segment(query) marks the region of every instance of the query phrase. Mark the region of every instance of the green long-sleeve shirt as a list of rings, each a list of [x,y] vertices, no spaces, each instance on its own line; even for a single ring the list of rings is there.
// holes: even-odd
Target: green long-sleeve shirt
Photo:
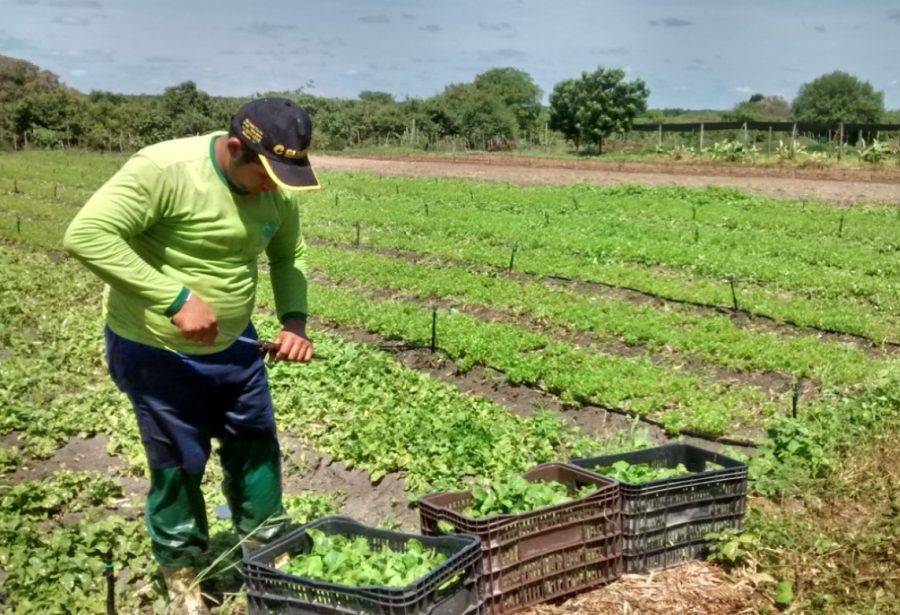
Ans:
[[[108,326],[120,336],[144,344],[190,354],[208,354],[226,349],[234,340],[221,335],[211,347],[185,339],[170,321],[191,292],[210,304],[217,314],[220,332],[241,333],[248,324],[254,304],[258,276],[257,259],[263,250],[267,252],[278,317],[282,320],[290,316],[307,317],[307,268],[297,203],[283,191],[246,196],[233,191],[215,160],[213,144],[219,133],[169,141],[142,149],[94,194],[74,218],[65,234],[64,247],[107,283],[104,309]]]

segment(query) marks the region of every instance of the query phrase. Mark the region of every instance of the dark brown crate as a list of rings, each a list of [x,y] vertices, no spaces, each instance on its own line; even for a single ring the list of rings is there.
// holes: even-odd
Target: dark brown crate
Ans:
[[[624,459],[630,463],[647,463],[653,466],[673,468],[680,463],[691,471],[690,475],[638,484],[621,483],[622,513],[625,567],[628,573],[637,573],[662,569],[704,557],[709,549],[705,534],[729,528],[742,529],[746,507],[747,465],[729,457],[687,444],[676,443],[627,453],[584,459],[574,459],[569,462],[585,469],[607,466]],[[717,464],[720,468],[710,469],[710,464]]]
[[[481,539],[482,560],[486,601],[492,613],[507,613],[522,607],[571,595],[606,583],[621,575],[623,567],[619,485],[615,481],[567,464],[547,463],[536,467],[522,475],[528,481],[556,481],[574,490],[588,484],[597,485],[597,490],[581,499],[516,515],[500,515],[483,519],[473,519],[461,513],[472,503],[472,493],[468,491],[429,494],[420,498],[420,516],[423,534],[439,535],[438,522],[445,521],[458,531],[476,535]]]

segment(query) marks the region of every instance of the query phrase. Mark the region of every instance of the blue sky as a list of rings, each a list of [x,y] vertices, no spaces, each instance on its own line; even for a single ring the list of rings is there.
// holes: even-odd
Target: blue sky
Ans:
[[[389,91],[399,98],[432,96],[450,82],[470,81],[477,73],[496,66],[513,66],[529,72],[547,95],[556,82],[597,66],[618,67],[649,84],[651,107],[727,108],[756,91],[793,98],[802,83],[836,68],[854,73],[885,92],[886,107],[900,109],[900,0],[843,2],[819,1],[593,1],[581,0],[341,1],[125,0],[0,0],[0,54],[24,58],[58,74],[66,83],[83,91],[101,89],[130,93],[158,93],[165,87],[190,78],[212,94],[247,95],[262,91],[292,89],[312,83],[309,93],[352,98],[365,89]]]

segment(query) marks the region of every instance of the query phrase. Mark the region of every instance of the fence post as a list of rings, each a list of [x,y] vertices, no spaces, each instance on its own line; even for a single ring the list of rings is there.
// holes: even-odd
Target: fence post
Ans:
[[[766,147],[767,154],[771,154],[773,131],[771,124],[768,128],[768,130],[767,149]]]
[[[700,152],[697,153],[702,153],[704,141],[704,122],[700,122],[700,129],[699,148]]]
[[[791,142],[791,146],[790,148],[792,159],[795,152],[796,147],[797,127],[796,121],[792,127]]]
[[[798,405],[801,393],[801,380],[799,379],[793,383],[792,388],[792,397],[791,401],[792,409],[792,417],[796,418],[797,415]]]
[[[839,144],[837,156],[838,160],[841,160],[843,152],[844,130],[844,125],[843,121],[840,121],[838,136]]]
[[[512,273],[514,265],[514,261],[515,257],[518,247],[517,241],[512,247],[508,267],[508,273]]]
[[[436,330],[437,318],[437,307],[433,307],[432,310],[431,333],[430,348],[431,353],[434,353],[436,350],[437,334]]]
[[[748,131],[747,124],[745,121],[742,128],[743,134],[743,141],[745,145],[748,143]]]
[[[658,126],[658,147],[662,147],[662,135],[663,133],[662,126],[661,122]]]

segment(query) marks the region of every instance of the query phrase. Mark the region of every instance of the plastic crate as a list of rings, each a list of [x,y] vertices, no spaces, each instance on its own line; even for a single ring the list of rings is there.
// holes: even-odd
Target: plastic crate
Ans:
[[[381,615],[420,614],[443,615],[475,615],[484,613],[479,539],[474,536],[460,535],[429,537],[372,528],[349,518],[327,517],[301,527],[262,548],[244,553],[243,566],[249,613],[321,614],[373,613]],[[352,538],[362,536],[375,548],[387,545],[394,549],[404,549],[410,539],[420,540],[424,546],[444,554],[448,559],[424,578],[407,587],[395,588],[376,586],[349,586],[295,576],[272,567],[271,562],[284,553],[297,554],[310,552],[313,543],[308,533],[312,528],[331,535],[338,534]],[[448,587],[441,589],[442,585],[456,577],[460,578]]]
[[[438,523],[444,520],[457,530],[480,537],[486,602],[492,613],[506,613],[530,605],[553,600],[589,589],[618,578],[623,571],[620,503],[618,482],[567,464],[549,463],[535,467],[523,475],[529,481],[557,481],[573,489],[590,484],[597,485],[597,491],[577,500],[516,515],[500,515],[482,519],[473,519],[461,513],[472,503],[472,492],[464,491],[430,494],[420,498],[420,516],[423,534],[439,534]]]
[[[633,464],[646,463],[652,466],[672,468],[682,463],[693,474],[638,484],[621,483],[625,567],[627,572],[635,573],[664,569],[684,562],[702,559],[708,553],[707,533],[728,528],[743,529],[743,519],[746,508],[747,468],[745,464],[720,454],[687,444],[670,444],[627,453],[584,459],[574,459],[569,463],[591,470],[623,460]],[[708,470],[709,464],[717,464],[721,468]]]

